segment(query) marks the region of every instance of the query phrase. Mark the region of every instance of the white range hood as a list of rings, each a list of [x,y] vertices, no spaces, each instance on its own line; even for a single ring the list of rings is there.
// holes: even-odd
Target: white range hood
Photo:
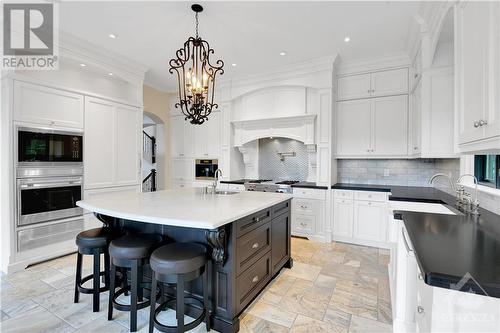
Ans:
[[[315,123],[316,115],[298,115],[296,116],[292,116],[271,118],[233,121],[234,129],[234,147],[240,147],[252,141],[263,138],[276,137],[281,137],[288,138],[303,142],[306,145],[315,145]]]

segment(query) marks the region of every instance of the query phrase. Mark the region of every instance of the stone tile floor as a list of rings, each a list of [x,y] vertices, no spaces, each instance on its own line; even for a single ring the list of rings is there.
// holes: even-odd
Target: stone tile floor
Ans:
[[[392,332],[391,309],[387,268],[389,257],[387,250],[340,243],[324,244],[297,238],[292,238],[292,254],[295,266],[291,269],[283,269],[279,274],[241,315],[241,333],[299,332]],[[74,304],[72,300],[76,255],[70,255],[33,266],[21,272],[1,277],[0,298],[0,333],[27,332],[33,333],[44,332],[58,333],[63,332],[128,332],[129,317],[127,313],[114,311],[114,321],[107,321],[106,315],[107,293],[101,294],[101,312],[92,313],[91,295],[81,295],[79,304]],[[149,309],[139,310],[138,323],[139,332],[147,332]],[[91,269],[91,258],[85,255],[84,274],[89,274]],[[163,320],[170,322],[174,319],[173,311],[162,312]],[[200,325],[194,332],[205,332],[204,326]]]

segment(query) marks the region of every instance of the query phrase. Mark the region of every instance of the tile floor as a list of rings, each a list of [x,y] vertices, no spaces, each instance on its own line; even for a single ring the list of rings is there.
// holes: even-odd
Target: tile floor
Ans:
[[[387,272],[388,250],[338,243],[324,244],[296,238],[292,238],[293,269],[284,269],[241,315],[241,333],[300,332],[392,332],[391,307]],[[21,272],[1,277],[0,300],[1,319],[0,331],[4,333],[19,332],[41,333],[78,332],[128,332],[128,314],[115,310],[114,321],[107,321],[106,315],[107,293],[101,294],[101,312],[92,313],[91,295],[82,295],[78,304],[72,302],[76,255],[71,255],[33,266]],[[138,322],[139,332],[147,332],[149,309],[139,311]],[[84,274],[89,274],[91,267],[90,256],[84,262]],[[163,318],[169,321],[175,318],[168,311]],[[206,332],[201,324],[194,332]]]

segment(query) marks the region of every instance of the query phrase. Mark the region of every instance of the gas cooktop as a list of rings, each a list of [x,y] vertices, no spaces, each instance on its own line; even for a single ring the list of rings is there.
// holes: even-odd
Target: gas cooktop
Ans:
[[[298,181],[278,181],[278,182],[267,180],[263,180],[265,181],[253,182],[245,183],[245,189],[248,191],[272,192],[285,193],[292,193],[292,189],[291,185],[300,182]]]

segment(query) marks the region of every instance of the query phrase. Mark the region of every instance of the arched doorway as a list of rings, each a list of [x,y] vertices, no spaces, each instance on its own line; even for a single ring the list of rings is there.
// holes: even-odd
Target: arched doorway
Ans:
[[[143,192],[146,192],[164,189],[165,179],[165,141],[165,129],[164,122],[155,114],[144,111],[143,116],[143,151],[142,166]]]

